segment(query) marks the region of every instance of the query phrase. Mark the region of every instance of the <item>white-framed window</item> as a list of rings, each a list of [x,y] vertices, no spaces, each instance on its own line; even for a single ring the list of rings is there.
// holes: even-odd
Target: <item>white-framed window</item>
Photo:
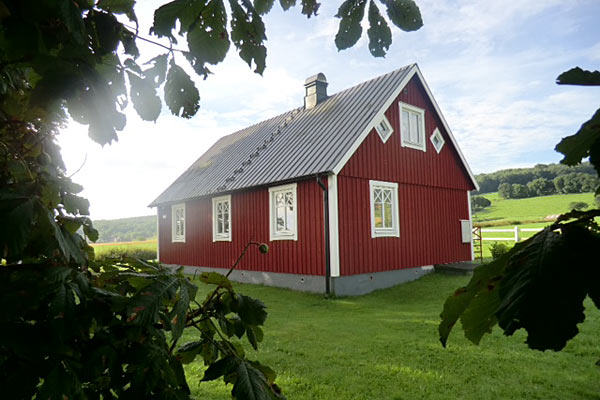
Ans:
[[[398,184],[393,182],[388,182],[376,181],[370,180],[370,201],[371,223],[371,232],[373,238],[380,237],[399,237],[399,224],[398,201]]]
[[[180,204],[172,205],[171,209],[172,213],[172,242],[185,242],[185,234],[186,230],[185,223],[185,203]]]
[[[436,128],[430,137],[430,140],[434,147],[437,153],[439,154],[445,143],[445,141],[438,128]]]
[[[425,132],[425,110],[405,103],[400,103],[400,114],[401,140],[402,146],[416,149],[426,151]]]
[[[213,231],[213,241],[231,241],[232,234],[231,233],[231,196],[229,195],[212,198],[212,209]]]
[[[387,141],[393,132],[393,129],[389,121],[385,115],[384,115],[380,121],[375,125],[375,128],[380,137],[384,144]]]
[[[270,240],[297,240],[297,223],[297,184],[292,184],[269,188],[269,193],[270,199],[269,203],[270,219]]]

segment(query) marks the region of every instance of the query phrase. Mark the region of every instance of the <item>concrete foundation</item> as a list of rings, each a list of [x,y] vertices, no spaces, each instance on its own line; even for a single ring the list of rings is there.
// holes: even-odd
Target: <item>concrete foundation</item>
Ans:
[[[374,273],[335,277],[331,277],[331,292],[338,296],[355,296],[369,293],[376,290],[390,287],[417,279],[433,271],[433,266],[419,267]],[[300,291],[319,293],[325,293],[325,276],[319,276],[241,270],[234,270],[229,279],[236,282],[258,284],[269,286],[280,287]],[[229,269],[206,267],[183,266],[185,273],[192,275],[204,272],[217,272],[225,275]]]

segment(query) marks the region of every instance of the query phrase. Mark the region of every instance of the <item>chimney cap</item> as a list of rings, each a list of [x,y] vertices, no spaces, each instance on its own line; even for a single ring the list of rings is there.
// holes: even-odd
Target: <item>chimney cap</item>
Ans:
[[[327,84],[327,80],[324,74],[322,73],[318,73],[314,75],[309,77],[305,80],[304,86],[308,86],[317,82],[321,82]]]

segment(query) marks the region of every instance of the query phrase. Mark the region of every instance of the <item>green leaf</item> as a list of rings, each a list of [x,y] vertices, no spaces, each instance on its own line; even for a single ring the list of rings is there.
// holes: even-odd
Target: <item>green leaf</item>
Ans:
[[[143,71],[144,78],[153,81],[156,87],[160,85],[165,82],[167,71],[168,53],[154,57],[145,64],[151,64],[153,66]],[[141,69],[140,71],[137,73],[141,73]]]
[[[296,2],[296,0],[279,0],[280,2],[280,4],[283,10],[286,11],[293,6],[295,6]]]
[[[387,12],[390,19],[397,27],[407,32],[414,31],[422,27],[423,23],[419,8],[413,0],[384,0],[387,7]]]
[[[339,51],[354,46],[359,39],[362,33],[362,29],[361,22],[364,16],[366,0],[347,0],[342,3],[337,12],[336,17],[341,19],[338,31],[335,37],[335,44]]]
[[[562,227],[562,233],[555,232],[547,228],[526,241],[526,245],[510,258],[506,271],[506,277],[501,281],[500,291],[501,303],[496,313],[499,325],[508,336],[523,327],[528,332],[527,343],[530,348],[541,350],[551,349],[557,351],[562,349],[570,339],[578,333],[577,324],[582,322],[585,318],[583,302],[591,285],[598,286],[597,282],[590,282],[590,278],[598,276],[595,250],[600,246],[600,236],[586,227],[570,224]]]
[[[246,329],[246,334],[249,342],[255,350],[258,350],[258,342],[262,342],[264,334],[261,328],[256,326],[249,326],[247,330]]]
[[[198,276],[199,280],[207,284],[215,285],[226,288],[230,290],[232,289],[232,284],[226,276],[216,272],[203,272]]]
[[[380,13],[378,8],[373,0],[371,0],[369,6],[369,15],[368,13],[369,28],[367,32],[369,40],[369,50],[374,57],[384,57],[392,42],[392,33],[386,21]]]
[[[563,138],[559,144],[554,149],[565,156],[560,162],[567,165],[575,165],[581,162],[582,159],[590,156],[590,148],[600,142],[600,108],[594,114],[591,119],[582,124],[581,128],[573,135]],[[595,163],[594,166],[600,175],[600,164]]]
[[[272,8],[274,4],[274,0],[254,0],[254,7],[257,12],[261,15],[267,14]]]
[[[441,320],[438,329],[441,343],[445,348],[450,333],[455,325],[463,314],[468,309],[475,298],[479,295],[486,296],[486,292],[490,290],[489,283],[494,282],[492,289],[496,287],[497,280],[502,277],[509,257],[509,252],[491,263],[480,266],[475,269],[472,277],[467,286],[457,289],[454,294],[448,297],[445,302],[443,310],[440,316]],[[490,320],[489,315],[482,315],[481,317]],[[471,328],[462,326],[466,331]],[[473,337],[478,336],[474,333],[469,335]],[[516,247],[520,245],[520,243],[516,243]]]
[[[124,29],[121,34],[121,40],[125,53],[134,57],[135,58],[139,58],[140,54],[138,47],[137,48],[136,38],[133,33],[129,32],[129,31]]]
[[[186,118],[190,118],[195,115],[199,108],[199,104],[200,98],[199,93],[193,82],[185,71],[180,67],[175,64],[172,59],[166,80],[165,89],[165,101],[172,113],[174,115]]]
[[[186,317],[190,302],[195,298],[196,287],[188,282],[186,278],[180,278],[181,280],[177,300],[173,307],[170,315],[172,327],[172,340],[177,340],[182,334],[187,321]]]
[[[223,376],[231,373],[236,370],[241,361],[241,360],[234,356],[228,356],[210,365],[205,372],[203,377],[201,381],[209,381],[217,379]],[[241,399],[246,397],[240,397]]]
[[[570,85],[596,86],[600,86],[600,71],[591,71],[583,70],[579,67],[575,67],[561,74],[557,77],[557,84]]]
[[[90,205],[89,201],[82,197],[75,195],[71,193],[64,193],[62,202],[65,208],[68,213],[75,215],[89,215],[90,213],[89,209]]]
[[[176,277],[170,276],[166,276],[153,282],[152,284],[147,286],[135,295],[132,299],[128,308],[128,320],[133,322],[138,325],[147,326],[154,325],[159,319],[159,312],[162,305],[165,300],[174,297],[174,293],[178,286],[180,280]]]
[[[135,110],[142,119],[146,121],[156,121],[160,113],[162,105],[161,101],[155,89],[153,80],[142,79],[133,73],[128,72],[128,74],[130,85],[130,96]]]
[[[185,0],[176,0],[165,4],[155,10],[153,25],[151,29],[152,33],[159,37],[168,37],[176,43],[174,36],[172,34],[172,30],[175,29],[176,22],[185,7]]]
[[[106,13],[94,12],[85,18],[91,29],[93,38],[92,42],[92,46],[96,54],[102,56],[110,53],[114,53],[117,49],[121,36],[122,25],[118,21],[114,15]]]
[[[5,227],[10,227],[10,229],[0,229],[0,251],[2,251],[1,258],[5,258],[9,260],[18,259],[22,251],[25,247],[31,234],[32,228],[37,219],[34,210],[40,206],[39,201],[36,197],[27,197],[7,192],[0,192],[0,214],[2,222]]]
[[[245,11],[236,0],[230,0],[230,6],[232,10],[231,29],[231,38],[236,47],[239,51],[239,55],[251,68],[253,61],[256,67],[254,72],[262,74],[266,66],[266,56],[267,50],[263,43],[266,40],[265,27],[260,15],[252,10]]]
[[[267,381],[262,372],[257,369],[247,361],[243,360],[238,364],[236,372],[237,377],[234,384],[232,392],[232,396],[238,399],[261,400],[271,400],[271,390]]]
[[[88,219],[90,218],[86,219],[83,225],[83,229],[84,233],[87,237],[87,238],[93,242],[97,241],[99,237],[99,233],[97,229],[94,228],[92,223],[90,219]]]
[[[117,14],[125,14],[133,12],[135,3],[135,0],[100,0],[97,5],[100,8],[107,11]]]
[[[190,342],[186,343],[179,348],[177,353],[177,357],[181,362],[183,364],[188,364],[194,361],[197,354],[202,350],[204,342],[199,341]]]
[[[74,2],[70,1],[59,2],[60,6],[58,8],[62,17],[62,21],[65,25],[75,41],[79,44],[84,44],[86,37],[85,28],[83,23],[81,10],[76,6]]]
[[[321,3],[320,3],[316,0],[302,0],[302,14],[306,15],[309,19],[312,15],[317,16],[318,9],[320,8]]]
[[[197,23],[192,26],[187,35],[188,46],[190,50],[190,56],[194,59],[195,69],[203,69],[206,62],[214,65],[224,60],[230,46],[229,36],[227,30],[227,14],[222,0],[210,0],[202,12],[202,17]]]
[[[231,307],[233,311],[238,314],[244,324],[254,326],[263,325],[267,316],[266,307],[262,301],[240,294],[236,294],[236,298]]]

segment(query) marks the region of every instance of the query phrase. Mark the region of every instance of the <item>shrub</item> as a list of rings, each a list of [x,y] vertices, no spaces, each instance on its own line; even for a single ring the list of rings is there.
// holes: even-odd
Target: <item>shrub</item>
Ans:
[[[475,208],[481,209],[487,207],[491,206],[491,201],[488,199],[482,196],[475,196],[471,198],[472,207]]]
[[[581,201],[577,201],[575,202],[571,202],[568,206],[570,210],[574,210],[581,211],[587,209],[589,206],[590,205],[586,203]]]
[[[509,247],[505,244],[504,243],[494,242],[494,243],[490,245],[490,251],[493,259],[496,260],[509,251]]]
[[[157,253],[155,250],[139,248],[129,248],[118,247],[110,250],[101,254],[96,256],[97,260],[102,260],[110,258],[117,258],[117,259],[130,257],[133,258],[137,258],[143,260],[157,260]]]

